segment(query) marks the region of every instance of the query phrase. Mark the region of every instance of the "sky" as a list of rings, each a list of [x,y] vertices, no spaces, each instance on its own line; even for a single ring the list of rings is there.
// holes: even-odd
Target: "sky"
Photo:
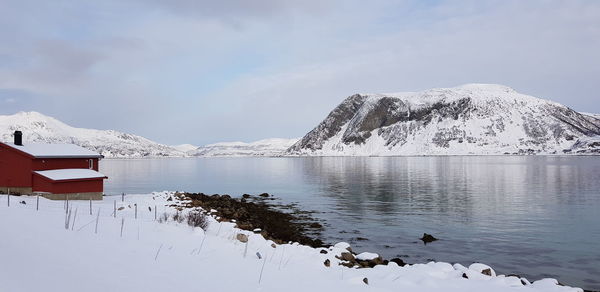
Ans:
[[[0,114],[13,114],[19,111],[37,111],[77,127],[118,130],[143,136],[164,144],[204,144],[223,141],[250,141],[274,137],[301,137],[315,126],[344,98],[356,93],[419,91],[431,88],[452,87],[468,83],[496,83],[512,87],[519,92],[559,102],[579,111],[600,113],[600,0],[537,1],[501,0],[312,1],[241,0],[221,1],[179,0],[164,1],[148,0],[63,1],[0,0]]]

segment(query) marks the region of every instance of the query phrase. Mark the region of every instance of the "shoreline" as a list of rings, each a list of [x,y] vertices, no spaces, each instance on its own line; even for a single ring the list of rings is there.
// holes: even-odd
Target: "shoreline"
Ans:
[[[370,268],[347,267],[350,255],[358,262],[378,261],[378,255],[370,253],[352,254],[349,249],[349,244],[341,242],[329,247],[315,248],[295,242],[279,244],[264,237],[259,232],[243,230],[215,214],[217,210],[184,207],[192,200],[178,200],[176,192],[155,192],[93,202],[93,211],[88,201],[71,201],[68,205],[61,201],[53,201],[41,198],[38,209],[36,197],[21,196],[7,207],[6,196],[0,196],[0,229],[8,240],[2,241],[4,248],[0,249],[0,256],[7,265],[0,265],[0,281],[8,291],[37,291],[44,290],[81,291],[84,286],[86,291],[163,291],[168,289],[187,291],[199,285],[209,291],[229,291],[248,290],[300,292],[308,290],[357,292],[374,289],[378,291],[404,291],[452,292],[475,291],[503,292],[528,290],[534,292],[582,292],[582,289],[559,285],[555,279],[543,279],[532,282],[512,275],[497,275],[491,267],[477,263],[467,267],[457,264],[434,262],[401,266],[391,260],[387,265],[377,264]],[[65,286],[62,280],[67,270],[72,283]],[[190,223],[190,219],[204,218],[200,224]],[[32,274],[36,274],[36,281],[29,281]]]
[[[200,207],[206,210],[217,211],[209,213],[220,222],[231,222],[235,223],[237,228],[257,233],[253,225],[248,226],[244,219],[226,209],[234,207],[231,205],[244,206],[254,206],[257,204],[264,210],[270,210],[270,212],[262,212],[277,216],[287,217],[287,220],[283,222],[284,228],[286,224],[290,224],[292,230],[299,233],[300,243],[317,249],[322,248],[329,248],[337,244],[325,242],[320,236],[323,226],[310,216],[296,217],[299,214],[309,214],[312,212],[299,210],[295,204],[275,204],[269,203],[277,199],[266,193],[255,195],[244,194],[241,198],[232,197],[226,194],[222,195],[217,194],[209,195],[202,193],[198,193],[176,192],[175,197],[184,202],[186,208],[191,208]],[[342,242],[344,245],[348,245],[350,255],[342,255],[341,259],[346,261],[340,264],[350,268],[372,268],[378,265],[386,265],[390,262],[394,262],[400,266],[418,264],[420,263],[409,263],[400,258],[384,259],[379,252],[375,253],[378,257],[373,260],[361,261],[356,259],[357,254],[350,248],[350,244]],[[288,237],[277,238],[278,233],[271,234],[268,230],[274,227],[269,224],[270,220],[266,219],[262,224],[259,232],[265,239],[269,239],[279,244],[286,242],[295,242]],[[526,279],[520,275],[511,273],[506,276],[514,276],[520,279]],[[584,292],[600,292],[596,290],[587,290],[582,288]],[[316,234],[313,230],[307,234],[305,230],[317,229]],[[307,240],[309,234],[317,237]],[[558,282],[558,285],[568,286],[570,285]],[[293,211],[290,213],[284,212],[285,209]],[[305,228],[299,228],[299,225],[304,225]],[[281,224],[275,228],[282,228]],[[222,202],[230,202],[230,204],[224,203]],[[319,225],[312,225],[316,223]],[[366,253],[372,253],[372,251]]]

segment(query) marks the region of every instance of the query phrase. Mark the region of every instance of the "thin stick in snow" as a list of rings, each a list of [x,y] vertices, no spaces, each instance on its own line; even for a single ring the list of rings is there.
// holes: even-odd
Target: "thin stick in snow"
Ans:
[[[138,203],[134,204],[135,208],[135,219],[137,219],[137,211],[138,207],[137,209],[137,204]]]
[[[203,238],[199,249],[198,250],[197,255],[199,255],[201,251],[205,240],[207,236],[206,237],[206,233]]]
[[[122,202],[124,202],[124,198],[125,194],[123,192],[122,194]]]
[[[9,190],[7,197],[8,200],[7,201],[8,207],[10,207],[10,192]]]
[[[39,194],[37,195],[36,204],[36,211],[40,210],[39,209]]]
[[[219,223],[219,227],[218,231],[216,235],[218,236],[220,232],[222,225],[220,221]]]
[[[74,215],[73,224],[72,222],[71,230],[75,229],[74,228],[75,222],[76,222],[77,214],[78,209],[76,208]]]
[[[69,209],[67,213],[66,212],[65,228],[67,230],[69,229],[71,214],[72,216],[72,209]]]
[[[283,249],[279,265],[278,270],[281,270],[281,264],[282,264],[285,252],[285,249],[286,245],[283,245]]]
[[[89,204],[89,210],[91,216],[92,214],[92,201],[90,197]]]
[[[95,221],[95,219],[94,219],[78,228],[77,232],[81,231],[83,228],[87,227],[87,226]]]
[[[155,210],[154,215],[154,219],[156,222],[157,218],[157,207],[155,204],[154,212]]]
[[[249,239],[248,239],[245,244],[245,247],[243,257],[246,258],[248,247],[248,245]]]
[[[124,217],[122,217],[120,233],[120,237],[122,237],[123,233],[124,221]]]
[[[93,233],[97,234],[98,228],[98,224],[100,212],[100,207],[97,212],[97,215],[95,227],[95,232]]]
[[[263,261],[263,265],[262,265],[260,274],[258,283],[260,284],[261,282],[262,277],[264,268],[267,258],[267,256],[265,256]]]
[[[114,208],[113,217],[116,218],[116,199],[114,202]]]
[[[155,256],[155,261],[156,261],[160,252],[162,248],[163,244],[162,243],[157,251],[156,255]]]

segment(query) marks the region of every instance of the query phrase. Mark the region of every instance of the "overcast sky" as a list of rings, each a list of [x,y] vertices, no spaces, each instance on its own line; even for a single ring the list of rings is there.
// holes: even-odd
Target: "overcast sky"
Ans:
[[[200,144],[222,141],[249,141],[272,137],[300,137],[311,129],[345,98],[353,93],[415,91],[438,87],[451,87],[467,83],[498,83],[512,87],[520,92],[560,102],[576,110],[600,113],[600,1],[524,1],[518,0],[474,1],[246,1],[151,0],[61,1],[0,0],[0,114],[13,114],[18,111],[38,111],[78,127],[119,130],[136,134],[167,144],[193,143]]]

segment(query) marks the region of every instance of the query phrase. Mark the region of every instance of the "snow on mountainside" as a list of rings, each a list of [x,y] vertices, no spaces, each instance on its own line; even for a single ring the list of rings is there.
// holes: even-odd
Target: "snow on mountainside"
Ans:
[[[180,145],[176,145],[170,146],[173,148],[184,153],[190,152],[191,151],[195,151],[198,147],[198,146],[190,144],[182,144]]]
[[[286,151],[287,155],[451,155],[514,154],[562,154],[567,153],[600,154],[600,120],[592,115],[584,115],[560,104],[519,93],[507,86],[488,84],[469,84],[458,87],[435,89],[418,92],[387,94],[356,94],[349,97],[339,105],[316,127]]]
[[[12,142],[14,131],[19,130],[23,132],[23,143],[60,143],[75,144],[99,153],[108,158],[164,157],[169,157],[184,156],[184,153],[168,146],[160,144],[139,136],[111,130],[99,130],[79,128],[72,127],[55,119],[36,112],[20,112],[13,115],[0,115],[0,140],[6,142]]]
[[[194,152],[187,152],[196,156],[274,156],[283,154],[287,149],[299,140],[299,138],[288,139],[280,138],[270,138],[249,143],[241,142],[224,142],[206,145],[200,147]]]

